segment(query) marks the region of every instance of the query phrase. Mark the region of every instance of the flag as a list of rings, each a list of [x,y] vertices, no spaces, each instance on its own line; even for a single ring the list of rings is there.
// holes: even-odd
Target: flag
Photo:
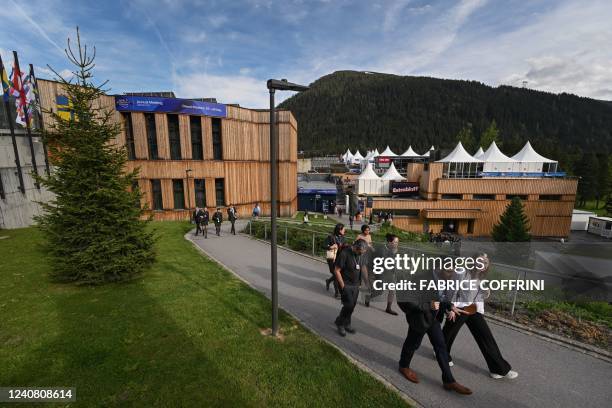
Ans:
[[[9,99],[9,94],[11,86],[8,75],[7,76],[6,70],[2,61],[1,56],[0,57],[0,75],[2,84],[3,98],[6,103]]]
[[[26,120],[28,105],[26,95],[26,91],[24,88],[24,80],[25,76],[21,73],[17,62],[15,62],[12,74],[12,82],[11,95],[16,97],[15,101],[17,114],[16,117],[16,123],[26,127]]]

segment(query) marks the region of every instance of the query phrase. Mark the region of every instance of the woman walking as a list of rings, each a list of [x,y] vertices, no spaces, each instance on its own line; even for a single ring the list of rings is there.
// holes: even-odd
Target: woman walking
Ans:
[[[372,294],[372,289],[370,283],[369,275],[372,270],[374,250],[372,239],[370,232],[370,227],[366,224],[361,225],[361,233],[357,236],[356,240],[362,239],[367,243],[368,247],[366,252],[364,255],[364,262],[367,267],[367,273],[362,274],[362,284],[365,288],[365,306],[369,307]]]
[[[340,295],[339,288],[335,276],[335,260],[337,255],[344,246],[346,246],[345,232],[345,226],[341,222],[335,225],[333,233],[328,236],[325,243],[326,251],[326,258],[331,276],[330,278],[326,279],[326,290],[329,291],[330,284],[333,283],[335,293],[334,295],[337,299]]]
[[[506,378],[513,379],[517,377],[518,373],[512,370],[510,364],[503,358],[500,350],[484,317],[484,300],[487,296],[479,289],[467,291],[457,290],[451,311],[448,312],[446,322],[443,328],[443,332],[449,357],[449,365],[453,364],[450,356],[451,348],[456,337],[465,322],[487,363],[491,378],[498,379]],[[457,279],[477,280],[479,282],[486,277],[490,264],[487,254],[479,254],[483,262],[483,268],[465,272],[464,276],[456,275]]]

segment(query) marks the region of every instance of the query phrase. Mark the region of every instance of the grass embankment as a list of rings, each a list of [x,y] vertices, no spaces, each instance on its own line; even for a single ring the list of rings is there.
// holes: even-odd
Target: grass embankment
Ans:
[[[189,223],[153,223],[159,235],[157,264],[140,279],[130,283],[91,287],[79,287],[50,283],[47,274],[50,266],[39,248],[42,236],[33,228],[1,232],[10,237],[0,241],[0,386],[59,386],[76,387],[77,406],[289,406],[404,406],[404,401],[398,395],[355,367],[336,350],[305,329],[284,312],[280,317],[285,339],[279,341],[260,335],[260,329],[270,326],[270,304],[267,299],[203,256],[183,238]]]
[[[597,208],[597,202],[594,200],[590,201],[587,201],[584,206],[580,207],[577,206],[576,208],[582,210],[593,212],[597,214],[599,216],[606,216],[605,201],[606,200],[601,200],[599,201],[599,205]]]

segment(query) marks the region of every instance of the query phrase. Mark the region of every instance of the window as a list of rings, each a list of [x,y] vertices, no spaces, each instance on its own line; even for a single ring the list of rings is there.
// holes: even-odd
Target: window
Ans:
[[[145,125],[146,129],[148,146],[149,154],[149,160],[155,160],[159,159],[158,151],[156,130],[155,121],[155,115],[148,112],[145,116]]]
[[[185,209],[184,188],[184,184],[182,179],[173,179],[173,187],[174,205],[174,209]]]
[[[190,128],[192,148],[192,160],[204,160],[203,149],[203,142],[201,121],[201,117],[197,116],[190,116]]]
[[[395,216],[416,217],[419,217],[420,211],[421,210],[415,209],[375,209],[373,210],[374,214],[382,212],[385,213],[393,214]]]
[[[161,181],[158,179],[153,179],[155,180],[151,180],[151,187],[153,202],[153,210],[163,210],[163,202],[161,185]]]
[[[540,195],[539,198],[542,201],[560,201],[561,199],[561,195]]]
[[[221,123],[221,119],[217,118],[212,118],[212,131],[213,153],[213,160],[222,160],[222,144]]]
[[[195,205],[199,207],[205,207],[206,205],[206,199],[205,180],[203,179],[196,179],[194,180],[195,198]]]
[[[180,160],[181,158],[180,131],[179,133],[179,122],[178,115],[170,114],[167,117],[168,127],[168,131],[170,150],[170,156],[171,160]]]
[[[215,183],[216,203],[216,207],[220,207],[225,205],[224,190],[224,179],[215,179]]]
[[[553,162],[551,163],[543,163],[543,171],[544,173],[553,172],[557,172],[558,164],[559,163]]]
[[[527,200],[528,198],[528,196],[526,195],[506,195],[506,199],[508,200],[512,200],[515,197],[517,197],[522,200]]]
[[[468,162],[464,163],[460,162],[450,162],[448,163],[444,163],[443,168],[443,177],[448,178],[475,178],[482,177],[483,163]]]
[[[467,228],[467,233],[469,234],[473,234],[474,232],[474,220],[469,218]]]
[[[126,140],[126,146],[128,154],[128,160],[136,160],[135,153],[135,147],[134,142],[133,127],[131,117],[131,113],[127,112],[122,113],[125,128]]]
[[[495,199],[495,195],[491,194],[474,194],[473,197],[474,200],[493,200]]]
[[[2,180],[2,176],[0,173],[0,199],[5,199],[6,197],[4,188]]]
[[[462,195],[460,194],[442,194],[442,199],[445,200],[460,200],[462,199]]]

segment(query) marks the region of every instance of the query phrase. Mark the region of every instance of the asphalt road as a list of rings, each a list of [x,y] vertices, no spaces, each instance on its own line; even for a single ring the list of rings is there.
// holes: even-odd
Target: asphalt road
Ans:
[[[324,281],[329,275],[327,264],[278,248],[279,305],[299,318],[320,335],[334,343],[353,357],[383,377],[420,404],[427,407],[581,407],[599,407],[610,406],[612,398],[612,364],[579,352],[488,321],[505,358],[520,375],[516,380],[494,380],[489,377],[485,362],[467,327],[462,329],[453,347],[455,365],[452,369],[456,380],[475,391],[472,396],[462,396],[444,390],[441,385],[441,374],[432,353],[432,348],[426,337],[414,358],[411,366],[419,375],[421,383],[413,384],[404,379],[397,370],[400,351],[407,331],[407,324],[404,315],[392,316],[383,312],[386,303],[373,303],[369,309],[360,302],[353,315],[353,326],[358,332],[343,338],[338,335],[333,322],[340,309],[340,303],[332,297],[333,293],[325,291]],[[270,292],[270,248],[268,244],[254,240],[244,235],[232,236],[228,234],[229,225],[224,225],[221,238],[210,234],[208,238],[188,236],[209,255],[236,273],[269,298]]]

